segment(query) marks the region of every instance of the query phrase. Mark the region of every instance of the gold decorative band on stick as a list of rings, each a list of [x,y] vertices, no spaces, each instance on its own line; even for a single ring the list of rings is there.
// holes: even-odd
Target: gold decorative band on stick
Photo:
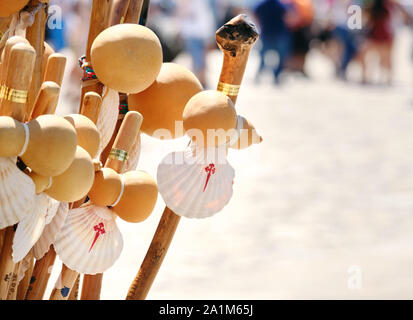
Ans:
[[[28,91],[20,90],[9,88],[4,85],[0,87],[0,99],[2,99],[17,103],[21,103],[23,104],[27,102],[28,96]]]
[[[223,93],[228,96],[238,96],[240,88],[240,85],[226,84],[228,83],[219,82],[217,89],[219,91]]]
[[[0,99],[3,99],[5,95],[6,89],[6,88],[3,84],[0,88]]]
[[[119,149],[113,148],[112,148],[108,157],[111,159],[118,160],[124,162],[125,162],[129,159],[129,155],[127,151]]]

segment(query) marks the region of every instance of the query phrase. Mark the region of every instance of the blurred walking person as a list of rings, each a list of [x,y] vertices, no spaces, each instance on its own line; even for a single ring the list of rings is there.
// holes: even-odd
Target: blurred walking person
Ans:
[[[347,68],[353,58],[357,55],[359,48],[356,39],[356,31],[352,30],[348,27],[348,18],[349,20],[348,10],[351,6],[356,4],[356,1],[352,0],[329,0],[329,19],[330,27],[332,30],[333,37],[341,46],[340,58],[337,68],[337,76],[345,80]]]
[[[274,78],[276,83],[279,83],[279,77],[282,72],[291,49],[291,33],[287,25],[285,20],[289,7],[290,6],[283,1],[279,0],[261,0],[254,9],[254,11],[260,27],[260,37],[262,46],[260,52],[260,65],[257,73],[256,80],[258,81],[262,72],[263,72],[266,66],[265,59],[267,53],[271,51],[277,52],[279,58],[279,62],[273,69]]]
[[[186,50],[192,57],[193,70],[196,75],[205,88],[206,85],[206,56],[209,40],[214,38],[215,30],[215,26],[214,17],[209,2],[204,0],[181,0],[176,2],[178,3],[177,13],[181,23],[181,35],[185,44]]]
[[[291,70],[299,72],[307,77],[304,67],[307,53],[310,51],[310,43],[312,36],[311,28],[314,17],[314,9],[312,0],[283,0],[290,4],[290,9],[286,18],[286,22],[292,33],[292,43],[291,48],[292,52],[288,66]]]
[[[366,41],[363,46],[360,56],[360,61],[362,65],[362,79],[363,83],[368,83],[367,70],[367,57],[370,52],[374,51],[378,53],[380,60],[380,66],[385,71],[386,79],[388,84],[392,84],[392,73],[393,69],[392,60],[392,55],[395,32],[393,25],[393,17],[397,10],[401,10],[402,14],[404,11],[397,2],[390,0],[373,0],[366,7],[367,17],[368,21],[366,26],[368,31]]]

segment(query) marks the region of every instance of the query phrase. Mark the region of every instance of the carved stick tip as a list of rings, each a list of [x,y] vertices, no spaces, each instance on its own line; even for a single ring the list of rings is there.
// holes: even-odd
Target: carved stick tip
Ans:
[[[223,50],[232,51],[236,51],[242,48],[250,47],[258,40],[259,36],[258,30],[254,24],[245,14],[242,14],[237,16],[232,19],[219,29],[216,33],[216,39],[218,44]]]

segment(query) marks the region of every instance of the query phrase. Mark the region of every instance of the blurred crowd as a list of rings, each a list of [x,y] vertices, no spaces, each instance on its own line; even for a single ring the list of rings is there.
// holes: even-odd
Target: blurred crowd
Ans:
[[[245,13],[251,17],[260,31],[260,41],[256,47],[259,51],[260,61],[255,80],[259,82],[263,73],[270,71],[276,84],[282,83],[284,73],[295,72],[307,76],[305,69],[305,62],[310,51],[315,48],[319,50],[334,63],[337,77],[346,81],[348,68],[351,62],[360,64],[361,74],[360,81],[366,83],[370,82],[368,71],[368,61],[373,53],[378,57],[378,66],[384,75],[384,82],[392,84],[392,52],[395,35],[401,25],[411,25],[412,18],[413,1],[403,0],[152,0],[147,24],[159,37],[163,45],[165,61],[171,61],[184,51],[192,58],[192,68],[202,83],[206,83],[206,57],[209,50],[215,50],[216,46],[214,34],[217,29],[237,14]],[[62,28],[52,28],[47,30],[47,40],[57,51],[69,47],[79,56],[83,53],[89,26],[91,0],[52,0],[51,4],[58,4],[62,9],[63,15]]]

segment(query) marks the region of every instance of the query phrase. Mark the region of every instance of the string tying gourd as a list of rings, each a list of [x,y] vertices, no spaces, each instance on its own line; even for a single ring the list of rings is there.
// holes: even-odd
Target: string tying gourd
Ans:
[[[94,80],[98,78],[97,77],[96,74],[94,70],[91,66],[89,62],[86,61],[86,57],[84,54],[83,56],[79,58],[79,65],[81,69],[82,69],[84,73],[83,74],[82,81]]]

